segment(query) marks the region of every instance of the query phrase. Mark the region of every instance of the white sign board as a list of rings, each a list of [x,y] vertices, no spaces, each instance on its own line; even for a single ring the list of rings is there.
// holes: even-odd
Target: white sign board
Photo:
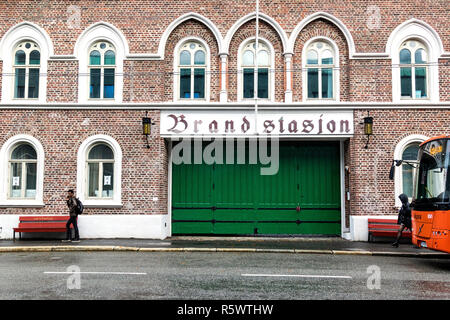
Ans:
[[[291,136],[311,136],[315,137],[326,136],[352,136],[354,132],[353,117],[353,110],[347,110],[325,111],[302,110],[268,111],[260,110],[257,115],[251,111],[219,110],[221,111],[201,110],[166,110],[161,112],[161,122],[160,133],[162,137],[181,136],[249,136],[262,135]]]
[[[18,176],[14,176],[12,179],[12,186],[20,186],[20,177]]]

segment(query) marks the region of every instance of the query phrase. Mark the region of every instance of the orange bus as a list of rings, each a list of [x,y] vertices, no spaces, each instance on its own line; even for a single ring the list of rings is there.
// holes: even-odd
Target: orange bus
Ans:
[[[430,139],[422,143],[419,148],[418,159],[418,166],[416,167],[414,181],[412,206],[412,242],[417,246],[450,253],[450,136],[438,136]]]

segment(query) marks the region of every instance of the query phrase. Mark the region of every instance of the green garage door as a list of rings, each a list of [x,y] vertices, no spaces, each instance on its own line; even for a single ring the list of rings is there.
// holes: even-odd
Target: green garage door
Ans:
[[[260,164],[248,164],[248,146],[246,146],[247,161],[243,164],[188,164],[172,165],[172,234],[220,234],[224,235],[267,234],[306,234],[339,235],[341,231],[340,182],[340,155],[338,142],[280,142],[279,151],[279,172],[275,175],[260,175],[260,168],[269,166]]]

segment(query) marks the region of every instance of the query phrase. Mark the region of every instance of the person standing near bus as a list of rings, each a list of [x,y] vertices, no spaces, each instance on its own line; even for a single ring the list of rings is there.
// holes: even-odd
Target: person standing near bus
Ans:
[[[402,194],[398,196],[402,203],[402,206],[399,211],[398,219],[397,224],[401,225],[400,226],[398,232],[396,241],[391,245],[394,247],[398,247],[399,245],[399,241],[401,237],[403,230],[406,228],[410,230],[412,229],[411,214],[411,210],[410,206],[408,202],[408,197],[406,194]]]
[[[79,232],[77,224],[77,218],[78,214],[77,209],[78,203],[77,205],[77,200],[75,197],[73,189],[69,190],[68,189],[67,204],[69,211],[70,217],[66,225],[67,232],[66,235],[66,240],[63,240],[63,242],[80,242],[79,237]],[[75,237],[72,241],[71,236],[71,232],[70,226],[72,223],[75,233]]]

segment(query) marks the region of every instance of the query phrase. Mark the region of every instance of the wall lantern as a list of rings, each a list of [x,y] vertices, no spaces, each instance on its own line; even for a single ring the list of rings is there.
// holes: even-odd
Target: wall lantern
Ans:
[[[148,136],[151,135],[151,125],[153,125],[151,118],[147,117],[147,113],[146,111],[146,116],[142,118],[143,135],[147,136],[146,137],[147,144],[147,148],[151,148],[150,147],[148,140]]]
[[[367,141],[365,147],[366,150],[368,147],[369,139],[372,134],[373,136],[373,117],[370,117],[368,112],[368,116],[364,118],[364,133],[367,137]]]

